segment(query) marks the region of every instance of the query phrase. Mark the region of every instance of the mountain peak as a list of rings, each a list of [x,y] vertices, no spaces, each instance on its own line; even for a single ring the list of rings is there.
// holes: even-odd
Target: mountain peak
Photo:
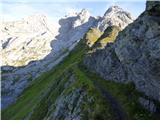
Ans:
[[[126,26],[132,22],[133,22],[134,18],[132,17],[130,13],[122,9],[121,7],[117,6],[113,6],[109,7],[107,11],[106,11],[104,15],[98,24],[98,28],[102,31],[103,31],[109,26],[115,26],[113,25],[120,27],[121,30],[125,28]]]
[[[81,14],[90,14],[88,10],[86,9],[82,9],[80,13]]]
[[[47,16],[43,14],[37,13],[32,15],[31,15],[22,19],[25,21],[32,22],[37,21],[35,22],[40,21],[42,21],[40,22],[47,20]]]
[[[123,11],[123,9],[116,5],[109,7],[107,11],[105,12],[104,16],[109,15],[107,14],[115,13],[121,11]]]
[[[82,9],[81,12],[79,12],[78,16],[87,18],[90,17],[90,14],[88,10],[84,9]]]
[[[75,21],[73,25],[73,27],[77,27],[87,22],[88,21],[89,21],[90,16],[91,18],[89,11],[85,10],[87,9],[82,9],[81,12],[78,13]]]
[[[81,19],[82,18],[86,18],[90,17],[90,14],[88,10],[84,9],[83,8],[80,12],[74,11],[74,10],[69,12],[69,14],[68,12],[66,16],[65,14],[65,18],[72,17],[74,16],[75,18],[76,16],[79,17]]]
[[[124,14],[131,18],[131,14],[128,12],[124,10],[122,10],[124,9],[116,5],[113,6],[109,7],[107,11],[105,12],[104,17],[110,16],[116,14],[120,14],[118,15],[123,14]]]

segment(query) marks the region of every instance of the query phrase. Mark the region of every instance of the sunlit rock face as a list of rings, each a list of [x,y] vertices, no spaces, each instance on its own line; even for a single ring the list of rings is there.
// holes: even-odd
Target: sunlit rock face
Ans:
[[[124,29],[128,24],[132,23],[134,19],[130,13],[124,10],[118,6],[111,6],[105,13],[103,17],[101,17],[97,25],[98,28],[102,31],[103,31],[109,26],[117,26],[121,29]]]
[[[2,56],[3,58],[2,63],[3,67],[4,65],[15,66],[22,66],[27,65],[30,61],[43,59],[46,55],[50,53],[52,48],[51,48],[50,44],[51,42],[58,33],[58,24],[51,23],[47,18],[46,16],[38,14],[36,14],[23,19],[18,21],[10,22],[6,22],[2,23],[1,29],[2,35],[1,39],[2,45]]]

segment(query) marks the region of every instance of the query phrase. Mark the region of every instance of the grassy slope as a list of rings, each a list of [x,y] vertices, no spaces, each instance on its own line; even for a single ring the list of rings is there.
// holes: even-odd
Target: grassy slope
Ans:
[[[86,38],[85,41],[87,45],[91,47],[103,33],[104,32],[102,32],[96,28],[92,28],[86,33],[85,38]]]
[[[83,66],[80,69],[84,72],[87,77],[94,82],[95,81],[99,83],[103,88],[111,93],[119,102],[122,106],[127,115],[128,120],[159,120],[160,116],[160,115],[159,115],[155,113],[151,113],[144,109],[142,107],[138,102],[138,98],[141,96],[145,96],[143,94],[138,92],[135,88],[134,84],[131,83],[127,84],[116,83],[112,81],[107,81],[103,79],[97,75],[95,74],[97,73],[92,73],[89,71]]]
[[[107,43],[111,43],[114,42],[117,36],[119,31],[120,31],[119,27],[115,26],[111,26],[109,27],[108,27],[100,37],[95,41],[93,46],[92,47],[92,48],[96,48],[97,50],[98,46],[100,48],[104,48],[105,47]]]
[[[102,87],[111,92],[111,93],[120,103],[123,107],[127,115],[130,120],[156,120],[156,116],[155,115],[148,112],[141,108],[137,102],[138,96],[140,96],[140,94],[136,91],[132,85],[128,85],[120,84],[104,80],[100,78],[95,74],[91,73],[87,71],[83,68],[78,66],[78,63],[81,62],[81,61],[86,50],[83,44],[79,44],[76,48],[76,49],[72,51],[68,57],[54,69],[46,73],[45,73],[32,83],[31,86],[26,89],[23,94],[19,97],[18,101],[7,109],[3,111],[2,112],[2,119],[5,120],[21,120],[28,116],[31,111],[33,111],[30,118],[32,120],[41,120],[45,116],[48,111],[48,107],[55,102],[56,99],[63,90],[64,88],[64,83],[68,80],[66,74],[66,72],[71,70],[76,76],[78,80],[74,85],[65,91],[71,91],[78,87],[87,86],[87,90],[90,96],[95,96],[95,103],[92,105],[87,105],[84,107],[93,107],[94,109],[91,113],[87,113],[89,116],[86,118],[93,120],[106,120],[106,119],[110,120],[114,119],[113,115],[115,114],[111,112],[113,112],[106,101],[103,100],[103,98],[96,89],[96,88],[93,83],[95,80],[100,83]]]
[[[81,56],[84,52],[84,50],[77,49],[77,51],[73,51],[67,58],[54,69],[50,71],[45,73],[33,82],[31,86],[26,89],[23,93],[22,96],[20,96],[18,100],[15,104],[11,106],[7,109],[3,111],[2,112],[2,118],[6,119],[7,120],[20,120],[24,118],[30,111],[32,111],[36,104],[34,104],[40,102],[41,97],[47,92],[48,88],[50,88],[53,84],[56,79],[58,79],[58,78],[63,72],[64,71],[70,67],[73,63],[78,62],[81,57]]]
[[[17,102],[2,112],[2,116],[3,120],[21,120],[30,114],[31,114],[30,120],[39,120],[43,119],[48,111],[48,107],[55,102],[56,99],[64,89],[64,84],[68,81],[67,76],[71,71],[75,74],[77,78],[77,82],[74,84],[68,89],[65,91],[71,91],[75,89],[80,87],[87,86],[87,90],[90,96],[94,96],[95,100],[94,104],[91,105],[94,109],[91,113],[87,113],[88,119],[105,119],[106,117],[111,119],[115,118],[111,115],[111,112],[109,113],[111,110],[108,104],[103,99],[100,94],[94,87],[92,83],[85,75],[82,71],[81,72],[77,66],[77,65],[82,59],[83,54],[84,56],[85,49],[80,48],[83,46],[79,45],[74,51],[72,51],[70,55],[59,65],[54,69],[44,74],[33,82],[30,87],[27,88],[24,92],[19,98]],[[86,105],[85,108],[91,107],[90,105]],[[107,113],[103,115],[102,114],[102,113]]]

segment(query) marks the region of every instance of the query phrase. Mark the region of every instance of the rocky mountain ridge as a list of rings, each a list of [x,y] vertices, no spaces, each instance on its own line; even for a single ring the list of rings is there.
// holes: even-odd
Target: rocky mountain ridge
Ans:
[[[158,2],[148,1],[146,5],[146,9],[134,22],[129,25],[121,32],[119,34],[116,39],[114,43],[107,44],[105,48],[101,50],[98,50],[88,55],[84,61],[84,62],[88,67],[89,69],[98,73],[99,75],[107,80],[112,80],[118,82],[124,83],[133,82],[138,90],[145,93],[148,96],[155,100],[160,101],[160,94],[159,67],[160,69],[159,62],[159,53],[160,49],[159,44],[159,37],[160,33],[159,28],[160,23],[159,19],[160,15],[160,10],[159,5],[160,7],[160,2]]]
[[[109,26],[104,32],[92,27],[86,32],[84,36],[64,60],[55,67],[47,72],[43,74],[33,81],[31,83],[18,98],[16,102],[8,107],[2,111],[2,120],[17,120],[21,119],[28,120],[82,120],[138,120],[159,120],[160,116],[159,117],[158,107],[159,103],[156,101],[151,101],[148,96],[146,96],[138,91],[133,83],[129,83],[127,80],[117,81],[121,78],[123,78],[123,67],[119,70],[121,61],[118,58],[115,52],[114,45],[119,37],[118,33],[120,29],[118,26]],[[87,69],[83,63],[84,58],[87,52],[89,53],[84,63],[86,63],[87,67],[93,69]],[[122,38],[123,32],[126,32],[129,27],[128,27],[119,33]],[[109,73],[110,77],[116,79],[104,79],[104,72],[107,78]],[[129,25],[132,29],[135,24],[136,20],[133,24]],[[127,36],[133,35],[132,34],[124,35],[124,39]],[[108,69],[112,69],[106,74]],[[64,28],[67,28],[68,23]],[[160,12],[153,12],[157,14]],[[122,75],[119,78],[120,73]],[[119,40],[124,42],[123,40]],[[127,42],[131,40],[129,39]]]
[[[37,15],[31,16],[16,22],[2,23],[2,30],[1,34],[3,35],[2,40],[1,40],[3,48],[1,53],[3,57],[2,64],[2,107],[6,106],[16,100],[17,96],[21,94],[21,93],[29,84],[33,80],[43,73],[49,70],[62,61],[64,57],[68,55],[71,50],[73,49],[88,30],[88,29],[92,27],[96,28],[98,24],[101,24],[101,19],[97,19],[91,16],[87,10],[83,9],[80,13],[77,13],[71,16],[65,17],[59,20],[59,24],[51,24],[48,20],[45,15]],[[111,9],[108,13],[104,14],[106,15],[112,13],[115,19],[119,19],[117,14],[119,10],[122,11],[122,9],[118,9],[117,11],[113,13]],[[130,18],[127,23],[125,20],[121,26],[131,23],[130,22],[134,19]],[[112,19],[108,19],[109,15],[107,17],[103,17],[103,21],[112,21]],[[112,23],[117,25],[117,21],[118,22],[122,23],[123,22],[119,20]],[[113,5],[114,11],[117,9]],[[111,24],[107,23],[105,24],[108,26]],[[112,18],[112,16],[109,17]],[[125,12],[124,13],[125,16]]]
[[[13,102],[20,93],[28,86],[29,82],[38,77],[42,73],[49,70],[54,66],[60,62],[74,47],[88,29],[93,23],[95,21],[94,17],[89,23],[88,21],[90,17],[84,10],[76,16],[71,16],[67,18],[64,18],[59,21],[59,25],[55,24],[56,25],[49,24],[46,17],[42,15],[37,15],[31,16],[21,21],[8,23],[3,23],[2,32],[3,37],[1,41],[3,48],[1,54],[3,58],[2,61],[2,107],[7,105]],[[81,27],[80,24],[85,24]]]

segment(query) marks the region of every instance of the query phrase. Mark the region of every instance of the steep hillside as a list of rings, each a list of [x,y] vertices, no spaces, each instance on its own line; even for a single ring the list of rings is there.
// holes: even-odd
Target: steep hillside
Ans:
[[[69,53],[83,36],[88,29],[95,23],[95,19],[89,15],[88,11],[84,10],[80,12],[73,16],[69,16],[59,20],[59,25],[56,27],[53,23],[53,26],[44,15],[34,15],[26,18],[19,21],[3,23],[1,27],[2,27],[2,46],[3,46],[1,54],[2,54],[2,94],[2,108],[4,108],[15,101],[18,95],[20,95],[23,90],[27,87],[30,82],[36,78],[41,74],[49,70],[56,65],[66,57]]]
[[[160,36],[160,6],[160,1],[153,2],[155,1],[147,1],[146,9],[134,22],[127,26],[124,30],[120,32],[115,41],[115,43],[111,43],[106,45],[105,49],[94,51],[96,52],[89,53],[84,62],[87,67],[92,71],[96,72],[102,77],[107,80],[115,81],[121,83],[128,83],[133,82],[138,90],[144,93],[147,97],[139,97],[139,101],[143,106],[151,111],[156,111],[156,108],[154,104],[154,100],[160,101],[160,61],[160,40],[159,42]],[[159,111],[158,106],[157,107],[157,111]]]
[[[87,10],[83,9],[80,13],[76,13],[70,16],[67,16],[59,20],[59,24],[51,23],[46,16],[42,15],[36,15],[30,16],[21,20],[12,22],[4,22],[0,27],[2,30],[0,34],[2,34],[1,43],[3,48],[1,54],[3,59],[2,60],[2,108],[6,108],[9,105],[16,101],[17,98],[28,85],[40,75],[45,72],[48,71],[54,67],[66,57],[69,53],[77,44],[84,35],[88,30],[91,26],[94,29],[89,36],[92,41],[96,40],[103,32],[103,30],[100,32],[98,25],[104,26],[104,29],[111,25],[120,25],[121,29],[134,20],[131,16],[128,18],[129,13],[118,7],[112,6],[105,14],[103,17],[97,19],[91,16]],[[93,31],[96,35],[97,33],[97,38],[92,39],[92,35]],[[122,18],[126,18],[123,21],[119,15],[122,15]]]
[[[96,89],[93,84],[78,67],[78,64],[82,58],[85,51],[85,49],[80,48],[83,46],[78,46],[63,62],[54,69],[44,74],[32,83],[32,85],[26,89],[21,97],[19,97],[18,101],[14,104],[2,112],[2,118],[5,120],[11,120],[24,119],[37,120],[46,119],[50,120],[52,119],[56,120],[63,119],[96,119],[100,118],[104,119],[107,118],[111,118],[112,113],[108,114],[107,111],[110,111],[111,108],[105,100],[103,100],[100,94]],[[107,115],[101,116],[102,113],[106,113]]]
[[[20,120],[24,119],[31,120],[72,120],[70,119],[77,120],[107,120],[105,119],[114,120],[128,120],[126,119],[133,120],[157,120],[156,115],[147,111],[140,107],[137,101],[139,93],[135,90],[133,85],[131,84],[124,85],[106,81],[102,79],[95,74],[89,72],[82,64],[83,57],[87,50],[84,43],[80,42],[76,48],[69,54],[69,56],[54,69],[50,70],[32,82],[31,86],[27,88],[19,98],[16,103],[10,106],[6,109],[2,111],[2,120]]]
[[[25,57],[30,61],[30,54],[24,54],[33,45],[38,52],[44,52],[45,58],[41,60],[36,58],[36,62],[26,61],[22,64],[27,66],[15,67],[19,64],[6,60],[5,65],[12,64],[16,66],[2,66],[2,107],[4,106],[2,113],[2,119],[5,120],[159,120],[160,116],[160,89],[159,80],[160,76],[159,65],[159,53],[160,49],[159,45],[160,7],[160,2],[151,2],[147,2],[145,12],[140,15],[140,17],[131,24],[125,28],[132,20],[132,18],[129,13],[125,12],[120,8],[116,6],[110,7],[102,18],[96,20],[95,18],[91,17],[87,11],[83,10],[79,13],[75,14],[71,17],[64,18],[59,21],[60,26],[58,33],[52,33],[45,23],[43,19],[38,19],[41,23],[37,23],[35,28],[30,31],[37,18],[33,19],[33,16],[26,18],[33,24],[27,23],[25,19],[17,23],[7,23],[8,27],[3,29],[5,39],[2,40],[4,56],[12,55],[8,50],[13,50],[15,44],[16,46],[15,55],[19,52],[23,55],[15,58],[18,60]],[[25,42],[28,40],[27,35],[33,35],[37,32],[41,34],[34,39],[32,37],[28,47]],[[46,38],[49,35],[55,35],[58,34],[52,42],[48,37],[46,42],[42,37]],[[19,38],[14,39],[9,36],[19,35],[20,33],[23,37],[23,41]],[[44,47],[42,51],[38,51],[40,47]],[[49,50],[50,51],[49,55],[45,50]],[[25,25],[27,26],[32,25],[26,29]],[[51,47],[47,42],[51,42]],[[20,47],[24,46],[24,50]],[[14,27],[18,25],[19,27]],[[17,40],[20,42],[15,42]],[[12,105],[7,106],[12,103]]]

